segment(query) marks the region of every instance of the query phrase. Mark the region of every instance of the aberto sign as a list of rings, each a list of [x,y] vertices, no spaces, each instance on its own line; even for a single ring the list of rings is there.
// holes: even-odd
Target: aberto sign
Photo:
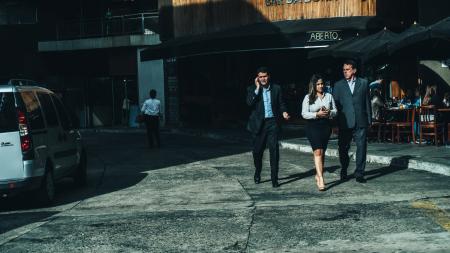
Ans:
[[[341,40],[340,31],[336,30],[332,30],[334,31],[313,31],[307,32],[307,36],[308,40],[307,42],[322,42],[337,41]]]
[[[265,0],[266,7],[267,6],[274,6],[288,4],[296,4],[303,3],[320,2],[324,2],[339,1],[337,0]]]

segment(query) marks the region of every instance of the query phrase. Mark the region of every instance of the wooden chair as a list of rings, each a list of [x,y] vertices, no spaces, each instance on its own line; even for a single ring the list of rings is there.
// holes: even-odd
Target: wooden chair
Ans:
[[[438,111],[438,112],[441,117],[445,129],[444,130],[444,136],[446,131],[446,140],[445,140],[447,145],[450,144],[450,108],[441,108],[436,110]]]
[[[383,142],[386,140],[387,130],[386,128],[390,128],[390,127],[386,121],[386,109],[381,107],[379,112],[380,114],[378,119],[372,119],[372,123],[368,130],[368,136],[369,140],[374,140],[374,139],[378,142]]]
[[[447,123],[447,146],[450,142],[450,123]]]
[[[381,137],[383,130],[384,132],[385,122],[381,120],[374,120],[372,123],[372,124],[369,129],[369,138],[372,139],[376,138],[377,142],[381,142],[383,140]]]
[[[399,112],[398,110],[394,110],[386,109],[383,114],[383,118],[385,119],[383,126],[383,138],[384,140],[388,140],[387,136],[390,136],[390,140],[393,144],[394,143],[397,135],[396,134],[397,124],[402,123],[405,121],[403,118],[399,117]]]
[[[395,138],[398,143],[400,142],[400,138],[402,135],[406,135],[408,143],[412,142],[411,141],[415,142],[414,124],[415,114],[416,109],[410,108],[412,109],[403,109],[397,112],[400,114],[398,119],[396,120],[398,121],[391,122],[392,130],[392,134],[393,136],[395,132]]]
[[[419,121],[420,119],[419,128],[419,143],[420,145],[426,136],[428,140],[431,137],[435,145],[439,145],[438,144],[441,139],[443,144],[445,140],[444,131],[444,124],[438,121],[438,115],[435,106],[423,106],[419,108]]]

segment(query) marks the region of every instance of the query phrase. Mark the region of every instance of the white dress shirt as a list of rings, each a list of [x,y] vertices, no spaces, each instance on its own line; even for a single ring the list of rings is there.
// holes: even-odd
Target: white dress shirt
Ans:
[[[348,84],[352,94],[353,94],[355,86],[356,80],[357,79],[353,78],[349,80],[347,80],[347,82]]]
[[[328,110],[330,110],[330,118],[334,118],[337,114],[337,110],[334,99],[330,93],[324,93],[324,97],[317,97],[314,103],[313,104],[309,104],[309,94],[306,95],[303,101],[302,106],[302,117],[307,120],[312,119],[317,119],[317,115],[316,114],[320,109],[320,108],[324,107]]]
[[[154,116],[159,116],[160,110],[160,106],[161,102],[157,99],[152,99],[150,98],[145,101],[141,109],[141,112],[147,115]]]

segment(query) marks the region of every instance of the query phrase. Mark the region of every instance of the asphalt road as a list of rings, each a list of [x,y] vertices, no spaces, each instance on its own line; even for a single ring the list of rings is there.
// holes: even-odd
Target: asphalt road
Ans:
[[[339,164],[336,159],[326,159],[327,172],[325,176],[327,191],[319,192],[315,186],[312,156],[282,149],[280,163],[280,188],[272,188],[269,178],[270,172],[267,155],[263,171],[263,184],[253,184],[253,170],[249,143],[245,141],[227,140],[220,141],[191,136],[163,134],[163,149],[147,150],[144,135],[139,133],[121,134],[90,133],[84,135],[89,159],[89,184],[83,188],[76,188],[70,179],[58,183],[56,203],[50,207],[40,208],[25,196],[0,201],[0,252],[230,252],[450,252],[450,177],[396,167],[387,167],[371,164],[367,168],[367,184],[359,184],[354,181],[338,182]]]

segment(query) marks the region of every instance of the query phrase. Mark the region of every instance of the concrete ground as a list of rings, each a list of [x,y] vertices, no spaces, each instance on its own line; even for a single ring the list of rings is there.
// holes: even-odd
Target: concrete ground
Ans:
[[[327,170],[325,176],[327,191],[320,193],[315,185],[311,154],[282,149],[280,163],[280,188],[271,188],[267,155],[263,171],[263,184],[253,184],[253,169],[248,139],[232,138],[221,140],[169,133],[163,134],[163,149],[146,149],[145,135],[139,131],[132,133],[84,133],[89,160],[89,185],[83,188],[75,188],[70,180],[60,181],[55,205],[45,208],[36,207],[26,196],[0,200],[0,252],[292,252],[450,252],[450,177],[413,169],[406,166],[391,166],[372,163],[367,166],[367,184],[358,184],[353,179],[344,183],[338,180],[339,164],[336,158],[331,157],[326,160]]]

